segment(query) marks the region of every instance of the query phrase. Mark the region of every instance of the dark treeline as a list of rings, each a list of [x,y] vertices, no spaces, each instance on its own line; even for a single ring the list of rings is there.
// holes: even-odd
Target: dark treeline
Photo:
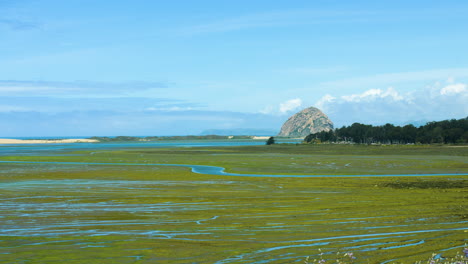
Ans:
[[[350,142],[362,144],[404,144],[419,143],[423,144],[440,143],[448,144],[449,143],[468,143],[468,117],[457,120],[454,119],[434,122],[430,122],[423,126],[417,127],[411,125],[399,126],[395,126],[391,124],[387,124],[382,126],[374,126],[357,123],[347,126],[326,132],[325,131],[309,135],[303,140],[308,143],[321,142]]]

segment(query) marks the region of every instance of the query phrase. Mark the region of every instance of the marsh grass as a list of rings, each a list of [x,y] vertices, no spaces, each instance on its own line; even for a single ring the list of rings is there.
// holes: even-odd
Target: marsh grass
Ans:
[[[383,183],[381,186],[394,188],[399,189],[415,189],[413,188],[420,189],[453,189],[468,188],[468,180],[453,180],[447,179],[449,180],[421,180],[405,182],[397,181],[393,182]]]
[[[119,163],[125,162],[136,163],[155,163],[207,165],[225,167],[227,172],[251,174],[286,174],[299,175],[303,174],[320,175],[352,175],[375,174],[420,174],[463,173],[468,171],[468,148],[460,147],[460,148],[440,146],[378,146],[344,145],[273,145],[271,146],[212,147],[186,148],[137,149],[116,151],[84,151],[72,152],[78,156],[36,156],[4,157],[3,160],[60,161]]]
[[[321,146],[311,150],[301,146],[274,147],[265,146],[242,148],[212,148],[104,151],[90,154],[94,151],[75,152],[81,156],[4,157],[5,160],[108,162],[109,165],[82,165],[0,164],[0,258],[6,263],[264,263],[294,263],[320,248],[325,251],[324,257],[329,258],[328,252],[353,252],[357,258],[355,263],[379,263],[393,259],[398,263],[413,263],[442,250],[448,255],[455,255],[461,245],[466,243],[467,235],[466,220],[467,176],[396,177],[276,178],[241,177],[192,174],[189,168],[148,166],[119,166],[111,163],[163,163],[211,165],[226,167],[233,171],[250,171],[281,174],[290,171],[303,174],[311,172],[342,173],[343,169],[330,166],[351,163],[352,172],[385,173],[392,169],[385,166],[393,164],[393,171],[407,172],[412,171],[454,171],[467,173],[467,157],[445,149],[432,148],[429,152],[411,147],[413,154],[407,149],[391,151],[359,149],[355,154],[340,146],[333,150],[327,150]]]

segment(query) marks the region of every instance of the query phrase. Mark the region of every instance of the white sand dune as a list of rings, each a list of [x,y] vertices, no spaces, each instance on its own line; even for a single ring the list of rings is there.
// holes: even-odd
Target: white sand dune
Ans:
[[[266,140],[270,138],[269,136],[253,136],[252,139],[257,140]]]
[[[18,139],[0,139],[0,144],[40,144],[61,143],[92,143],[99,142],[98,140],[92,139],[50,139],[38,140]]]

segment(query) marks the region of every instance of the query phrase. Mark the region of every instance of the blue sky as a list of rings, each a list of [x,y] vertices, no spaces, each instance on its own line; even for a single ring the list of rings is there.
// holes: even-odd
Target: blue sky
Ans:
[[[468,33],[468,1],[362,1],[56,1],[0,0],[0,136],[149,135],[171,135],[198,134],[207,129],[260,129],[278,131],[282,123],[292,114],[306,107],[315,106],[323,110],[338,127],[356,122],[375,124],[427,121],[466,117],[468,113]]]

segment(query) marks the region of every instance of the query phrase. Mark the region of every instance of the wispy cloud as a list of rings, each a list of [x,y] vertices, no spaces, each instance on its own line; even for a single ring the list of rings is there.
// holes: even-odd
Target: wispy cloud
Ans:
[[[27,30],[36,29],[40,27],[40,24],[38,23],[16,19],[10,19],[0,18],[0,26],[2,26],[12,30],[18,30],[16,31]]]
[[[294,98],[294,99],[287,100],[283,102],[279,103],[279,105],[274,106],[272,105],[265,106],[262,110],[258,111],[262,114],[275,115],[283,115],[291,113],[291,112],[296,110],[301,107],[303,103],[302,99],[298,98]]]
[[[344,66],[335,66],[331,67],[300,67],[292,68],[281,70],[281,72],[288,73],[304,75],[315,75],[332,74],[349,70],[349,68]]]
[[[411,8],[407,10],[395,9],[378,10],[374,9],[353,9],[350,6],[341,8],[332,8],[316,9],[308,8],[304,9],[274,10],[267,12],[262,12],[240,15],[229,18],[209,21],[204,23],[203,22],[185,27],[179,29],[177,32],[184,35],[193,35],[211,33],[227,32],[252,29],[260,28],[281,27],[304,25],[342,24],[357,23],[372,23],[402,21],[411,21],[432,20],[441,15],[450,14],[454,17],[464,17],[466,8],[450,8],[444,7],[420,9],[415,10]]]
[[[262,114],[251,114],[232,112],[210,111],[175,111],[171,112],[157,111],[135,111],[129,112],[107,111],[88,111],[80,112],[74,111],[55,114],[35,112],[10,112],[6,113],[0,111],[0,132],[2,136],[60,136],[131,135],[195,135],[209,129],[232,129],[241,128],[278,130],[285,118],[281,116],[266,116]]]
[[[66,82],[58,81],[32,81],[10,80],[0,80],[0,95],[5,96],[39,96],[62,97],[83,97],[104,96],[102,95],[113,97],[121,95],[129,96],[129,93],[139,91],[153,89],[167,88],[170,84],[162,82],[145,82],[139,81],[117,82],[75,81]]]
[[[242,15],[236,17],[204,23],[183,28],[179,30],[179,33],[190,35],[208,33],[225,32],[257,28],[277,27],[297,25],[312,24],[337,23],[347,23],[351,22],[362,21],[362,15],[367,14],[371,14],[370,12],[346,10],[347,11],[335,10],[299,9],[293,9],[291,10],[275,11]]]
[[[14,105],[4,104],[0,104],[0,112],[19,112],[32,111],[32,109],[31,108]]]
[[[280,113],[286,113],[299,108],[302,104],[302,100],[300,98],[296,98],[294,99],[288,100],[280,104],[280,105],[279,109]]]
[[[394,88],[390,87],[386,90],[378,89],[371,89],[364,92],[360,94],[345,95],[341,97],[344,101],[351,102],[371,101],[379,99],[389,99],[394,101],[398,101],[403,100],[403,96],[398,93]]]
[[[374,86],[386,85],[400,83],[404,82],[423,81],[427,81],[445,79],[452,77],[468,77],[468,68],[451,68],[449,69],[438,69],[422,71],[409,72],[391,73],[377,74],[369,76],[358,77],[326,82],[321,83],[322,86],[329,87],[351,87]]]
[[[188,106],[180,106],[176,105],[170,106],[164,105],[166,106],[153,107],[155,106],[145,108],[144,110],[147,111],[155,111],[172,112],[189,111],[198,109],[198,107]]]
[[[177,112],[189,110],[196,110],[203,109],[202,105],[196,104],[181,100],[162,98],[134,97],[113,97],[87,98],[81,97],[75,98],[53,97],[39,97],[0,97],[0,112],[28,111],[32,111],[55,114],[73,111],[100,111],[123,112],[166,112]]]

